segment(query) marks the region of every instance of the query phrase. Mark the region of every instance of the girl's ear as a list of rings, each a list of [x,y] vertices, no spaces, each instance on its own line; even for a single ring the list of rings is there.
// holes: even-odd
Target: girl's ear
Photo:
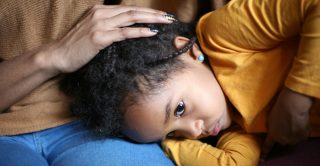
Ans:
[[[199,46],[196,44],[195,43],[191,49],[193,56],[194,54],[194,59],[195,57],[198,61],[203,62],[204,60],[204,56],[200,49],[199,50]]]
[[[178,49],[180,49],[186,45],[189,41],[189,39],[185,37],[180,36],[176,36],[178,37],[175,37],[174,42],[174,46]]]
[[[198,45],[196,44],[194,44],[191,49],[186,53],[189,53],[194,59],[199,61],[202,62],[204,61],[204,57],[202,52],[200,50]],[[187,38],[181,36],[177,36],[174,40],[174,46],[178,49],[179,49],[185,46],[190,40]]]

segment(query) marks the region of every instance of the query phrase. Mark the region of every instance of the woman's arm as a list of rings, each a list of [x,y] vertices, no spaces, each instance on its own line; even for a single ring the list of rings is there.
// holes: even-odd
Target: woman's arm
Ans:
[[[313,103],[313,99],[310,97],[293,91],[285,87],[281,91],[274,105],[269,114],[268,121],[268,134],[266,139],[264,143],[262,153],[263,157],[266,157],[272,148],[275,142],[282,144],[282,145],[295,144],[303,140],[307,139],[309,130],[309,110]]]
[[[190,140],[186,139],[182,140],[165,140],[162,144],[164,149],[168,156],[174,160],[177,165],[182,166],[186,165],[191,166],[199,166],[226,165],[240,165],[249,166],[258,165],[260,155],[261,145],[261,139],[256,135],[251,134],[247,134],[242,131],[238,129],[234,129],[225,132],[219,140],[216,147],[205,143],[203,143],[198,140]]]
[[[24,97],[37,87],[49,79],[61,73],[66,73],[75,71],[84,65],[94,57],[100,50],[114,42],[124,40],[128,38],[145,37],[156,35],[156,33],[147,28],[133,28],[125,27],[137,23],[171,23],[171,19],[166,19],[164,12],[146,8],[127,6],[111,6],[97,5],[91,9],[81,21],[69,32],[60,40],[51,43],[40,47],[27,53],[5,61],[0,62],[0,113]]]
[[[35,88],[44,82],[57,74],[57,73],[53,72],[46,68],[42,59],[46,53],[44,52],[44,48],[40,48],[24,55],[18,56],[12,59],[4,61],[0,63],[0,96],[1,100],[0,105],[0,113],[13,104],[21,99],[28,94]]]

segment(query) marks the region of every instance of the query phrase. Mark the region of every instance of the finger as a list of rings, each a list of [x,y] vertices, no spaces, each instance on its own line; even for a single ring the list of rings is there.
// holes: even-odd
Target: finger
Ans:
[[[163,14],[163,15],[167,13],[165,12],[160,10],[144,7],[137,6],[125,5],[97,5],[98,8],[109,9],[113,9],[117,14],[132,10],[146,12],[154,13]]]
[[[165,15],[166,13],[166,12],[154,9],[142,7],[134,6],[129,6],[111,5],[96,5],[91,9],[91,13],[100,16],[98,17],[107,18],[113,17],[122,13],[133,11],[136,11],[150,13],[162,15]]]
[[[158,33],[155,31],[153,31],[148,28],[143,27],[135,28],[125,27],[127,28],[119,28],[109,31],[100,33],[96,33],[95,36],[96,41],[100,43],[105,47],[113,43],[114,42],[116,42],[131,38],[148,37],[156,35]]]
[[[263,145],[262,149],[262,153],[261,157],[265,159],[273,147],[275,143],[273,139],[270,135],[267,135],[267,137]]]
[[[120,27],[129,26],[136,23],[171,23],[174,21],[169,19],[168,19],[163,15],[155,13],[150,13],[138,11],[127,11],[129,12],[122,13],[114,17],[106,19],[105,22],[106,24],[113,23],[114,23],[113,26],[118,28]]]

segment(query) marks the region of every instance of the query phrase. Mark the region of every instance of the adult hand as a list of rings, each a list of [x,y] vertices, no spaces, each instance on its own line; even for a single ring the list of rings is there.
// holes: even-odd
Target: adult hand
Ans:
[[[123,40],[128,38],[145,37],[151,36],[156,34],[147,28],[139,27],[134,28],[126,27],[135,23],[171,23],[174,19],[163,12],[151,9],[131,6],[111,6],[97,5],[87,12],[81,21],[62,38],[58,40],[25,53],[0,63],[0,113],[30,93],[35,88],[39,86],[49,79],[61,73],[73,72],[80,68],[88,62],[102,49],[114,42]]]
[[[280,93],[269,115],[268,122],[268,132],[267,137],[263,146],[262,152],[262,156],[265,157],[273,147],[274,143],[278,143],[282,145],[290,145],[295,144],[307,138],[308,134],[309,110],[312,104],[312,98],[295,92],[285,87],[284,87]]]
[[[140,27],[132,28],[127,26],[137,23],[172,23],[172,18],[165,17],[167,13],[147,8],[128,6],[115,6],[97,5],[92,8],[74,28],[61,39],[48,45],[46,50],[48,50],[47,55],[44,59],[47,68],[55,74],[72,72],[80,68],[93,58],[99,51],[114,42],[120,41],[129,38],[146,37],[155,35],[157,33],[152,31],[148,28]]]

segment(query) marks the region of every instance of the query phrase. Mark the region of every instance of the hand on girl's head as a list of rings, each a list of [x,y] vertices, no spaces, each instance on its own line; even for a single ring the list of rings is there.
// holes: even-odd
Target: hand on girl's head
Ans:
[[[82,20],[61,39],[51,44],[48,47],[51,52],[47,58],[45,63],[48,63],[48,67],[52,73],[66,73],[73,72],[80,68],[92,59],[99,51],[115,42],[118,42],[129,38],[148,37],[156,35],[156,31],[151,30],[147,27],[127,27],[136,23],[159,23],[168,24],[173,22],[172,18],[168,18],[165,12],[147,8],[130,6],[114,6],[96,5],[86,13]]]

